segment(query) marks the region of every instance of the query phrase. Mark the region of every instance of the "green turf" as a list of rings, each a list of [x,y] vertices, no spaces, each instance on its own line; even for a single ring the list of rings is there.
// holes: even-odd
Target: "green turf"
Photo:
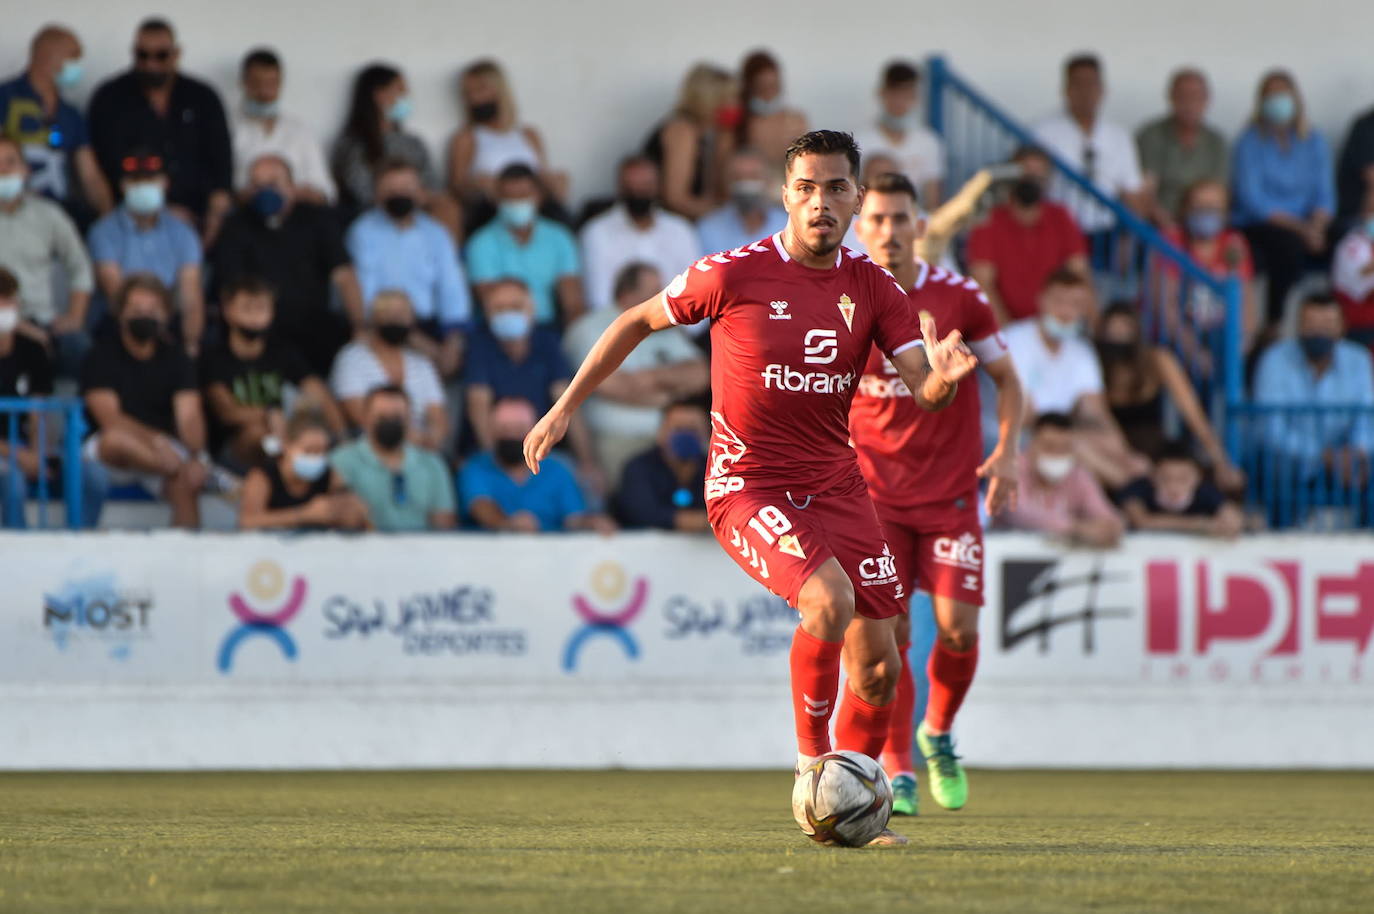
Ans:
[[[433,912],[437,911],[560,912],[822,912],[1145,911],[1374,912],[1374,776],[1366,773],[1099,773],[974,771],[968,808],[949,814],[926,802],[919,820],[898,820],[914,841],[905,849],[846,850],[815,847],[790,822],[790,776],[782,773],[510,773],[506,772],[0,775],[0,912]]]

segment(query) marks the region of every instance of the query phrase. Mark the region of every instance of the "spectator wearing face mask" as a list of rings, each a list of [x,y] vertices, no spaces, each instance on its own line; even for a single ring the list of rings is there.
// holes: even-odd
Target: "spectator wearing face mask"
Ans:
[[[617,499],[618,520],[628,529],[657,529],[684,532],[705,532],[709,530],[704,498],[707,445],[710,435],[710,424],[704,409],[695,403],[681,402],[670,405],[663,412],[655,444],[626,463]]]
[[[251,469],[245,478],[240,501],[239,529],[246,530],[345,531],[366,529],[370,524],[366,505],[347,489],[340,474],[329,465],[330,428],[322,415],[309,411],[297,411],[285,425],[281,455]]]
[[[799,110],[789,107],[782,83],[781,68],[775,57],[767,51],[757,49],[746,57],[741,66],[740,86],[741,90],[740,105],[741,119],[736,131],[735,145],[739,148],[758,150],[765,163],[781,163],[791,142],[808,130],[806,116]]]
[[[396,289],[406,291],[420,332],[411,343],[431,357],[443,378],[455,375],[461,362],[465,333],[471,317],[472,305],[466,277],[451,238],[436,221],[420,210],[422,190],[419,172],[403,161],[391,161],[379,167],[376,196],[378,204],[358,218],[347,231],[346,244],[352,258],[364,301],[372,301],[381,290]]]
[[[383,290],[372,301],[370,328],[366,334],[348,345],[340,352],[331,374],[330,386],[351,426],[366,429],[367,392],[383,386],[397,386],[405,392],[412,411],[408,425],[416,445],[430,450],[441,451],[448,445],[449,430],[443,386],[432,362],[409,344],[417,335],[410,300],[402,290]]]
[[[1062,268],[1086,277],[1089,272],[1087,244],[1071,213],[1062,205],[1045,198],[1045,189],[1053,171],[1048,155],[1036,147],[1026,146],[1017,150],[1010,161],[1022,171],[1011,186],[1008,198],[990,209],[985,220],[970,233],[967,250],[971,276],[980,284],[1001,326],[1035,316],[1038,310],[1038,298],[1049,276]]]
[[[1363,487],[1369,480],[1370,455],[1374,454],[1374,419],[1367,408],[1374,407],[1374,362],[1367,347],[1342,339],[1344,324],[1341,308],[1332,295],[1319,293],[1308,296],[1301,304],[1296,337],[1275,342],[1259,358],[1254,387],[1254,401],[1262,406],[1362,407],[1347,413],[1313,414],[1276,411],[1266,419],[1261,431],[1264,445],[1280,462],[1280,473],[1294,475],[1300,483],[1314,487],[1322,476],[1332,485]]]
[[[1323,135],[1309,126],[1295,80],[1287,71],[1273,70],[1260,79],[1253,120],[1236,141],[1232,170],[1234,189],[1234,223],[1244,231],[1255,257],[1257,270],[1269,280],[1265,319],[1271,326],[1281,321],[1288,292],[1306,269],[1310,258],[1325,251],[1327,228],[1336,209],[1330,151]]]
[[[703,355],[681,327],[671,327],[646,338],[597,389],[586,401],[580,414],[584,416],[606,479],[618,479],[626,462],[652,442],[660,426],[660,411],[671,402],[705,393],[709,383],[709,369]],[[654,297],[664,286],[663,277],[648,264],[636,263],[626,266],[616,280],[616,307],[587,314],[567,330],[562,346],[570,366],[581,364],[607,327],[626,310]]]
[[[1029,448],[1018,459],[1018,498],[1016,504],[998,516],[997,524],[1005,529],[1039,532],[1068,544],[1108,549],[1117,545],[1123,533],[1122,521],[1093,475],[1076,461],[1074,420],[1063,413],[1043,413],[1034,420]]]
[[[1170,78],[1168,96],[1170,110],[1168,114],[1142,127],[1135,136],[1145,185],[1146,215],[1163,229],[1174,228],[1187,189],[1204,180],[1226,185],[1229,168],[1229,153],[1225,138],[1204,121],[1211,94],[1205,75],[1194,67],[1178,69]]]
[[[495,402],[512,396],[529,401],[540,415],[547,411],[567,387],[573,373],[552,331],[534,326],[532,297],[519,279],[507,278],[493,283],[483,300],[487,326],[475,330],[465,373],[466,413],[478,448],[490,450],[495,440],[491,417]],[[581,414],[574,415],[567,437],[577,458],[579,470],[597,489],[604,485],[586,425]]]
[[[1119,500],[1132,529],[1149,531],[1187,533],[1230,539],[1236,537],[1243,530],[1243,517],[1237,506],[1227,501],[1220,491],[1204,479],[1201,468],[1189,447],[1184,443],[1175,441],[1167,444],[1158,454],[1151,473],[1134,481],[1119,493]]]
[[[328,167],[320,140],[303,122],[282,112],[281,98],[283,75],[281,60],[274,51],[262,47],[251,50],[244,58],[239,71],[243,100],[233,126],[235,173],[234,187],[241,192],[254,191],[249,172],[250,166],[263,156],[272,155],[282,160],[293,176],[296,198],[312,204],[329,205],[336,199],[336,187]]]
[[[666,208],[688,219],[696,219],[715,208],[723,196],[722,168],[734,144],[734,133],[740,121],[737,83],[731,74],[713,65],[698,63],[687,73],[675,109],[651,134],[644,146],[643,154],[662,169],[662,202]]]
[[[1017,322],[1003,332],[1024,392],[1028,417],[1048,412],[1069,415],[1075,420],[1075,445],[1078,460],[1113,490],[1149,470],[1148,460],[1131,449],[1110,411],[1104,393],[1101,368],[1095,352],[1084,337],[1086,318],[1094,308],[1092,286],[1082,275],[1062,269],[1051,275],[1041,293],[1039,317]]]
[[[205,312],[201,272],[202,246],[193,228],[166,209],[167,174],[163,158],[146,148],[134,148],[124,155],[120,162],[122,205],[93,224],[88,235],[89,250],[94,261],[96,281],[106,302],[113,301],[127,276],[136,273],[150,273],[174,292],[182,339],[187,352],[195,358],[204,332]]]
[[[212,87],[180,71],[180,50],[172,26],[165,19],[151,18],[140,23],[135,36],[133,68],[101,85],[91,99],[88,116],[93,147],[107,181],[116,187],[122,179],[121,159],[127,150],[139,146],[150,148],[168,164],[167,202],[200,232],[205,246],[211,246],[222,221],[231,208],[232,164],[231,140],[222,103]]]
[[[537,415],[530,401],[516,397],[506,397],[497,400],[491,409],[490,424],[493,440],[491,447],[469,459],[458,473],[458,488],[468,524],[484,530],[528,533],[569,531],[589,529],[604,533],[614,532],[615,524],[605,515],[589,511],[572,470],[557,456],[541,465],[537,475],[530,472],[523,457],[523,440],[534,427]]]
[[[182,349],[165,338],[171,310],[168,290],[153,275],[135,274],[127,278],[114,303],[119,335],[98,341],[86,357],[81,369],[81,388],[92,430],[82,451],[86,458],[104,464],[114,484],[142,486],[151,495],[163,497],[172,507],[172,526],[194,529],[200,525],[198,495],[210,479],[205,423],[193,365]]]
[[[943,201],[942,186],[946,171],[944,146],[937,134],[924,124],[919,112],[919,94],[920,74],[915,65],[906,61],[898,60],[886,64],[877,90],[879,113],[876,123],[855,131],[855,138],[866,158],[880,154],[892,157],[898,163],[897,171],[907,177],[919,190],[921,205],[928,210],[935,209]]]
[[[332,152],[332,167],[344,209],[351,214],[367,209],[384,198],[379,192],[383,169],[393,163],[405,163],[414,170],[418,184],[411,193],[415,205],[425,209],[447,231],[453,240],[461,240],[461,209],[456,200],[444,192],[424,141],[419,136],[404,129],[415,110],[404,75],[396,68],[379,63],[366,66],[355,78],[347,119]]]
[[[360,335],[366,330],[366,318],[357,278],[336,219],[329,209],[299,198],[289,165],[277,155],[267,153],[250,163],[244,203],[227,219],[213,254],[213,270],[217,277],[259,276],[275,291],[273,336],[302,354],[314,374],[327,375],[336,355],[351,335]],[[337,296],[345,315],[333,308],[331,295]]]
[[[735,150],[729,159],[726,170],[728,202],[702,217],[697,226],[701,249],[711,253],[732,250],[777,233],[787,225],[787,214],[779,202],[777,188],[779,181],[772,180],[767,159],[756,149],[746,147]]]
[[[405,390],[396,385],[383,385],[365,394],[362,406],[363,436],[334,450],[330,456],[330,464],[365,505],[373,528],[382,532],[413,532],[453,529],[456,525],[456,502],[452,480],[439,455],[411,443],[410,418],[414,413]]]
[[[504,72],[494,59],[482,59],[465,68],[460,81],[460,95],[466,122],[455,134],[450,144],[449,183],[465,201],[476,203],[497,199],[497,179],[509,166],[522,165],[532,172],[541,188],[559,200],[567,198],[567,174],[549,170],[541,136],[535,127],[519,122],[513,93]]]
[[[1374,183],[1370,189],[1353,225],[1335,248],[1332,266],[1332,285],[1343,311],[1347,338],[1370,347],[1374,347]]]
[[[219,291],[226,332],[221,342],[202,358],[201,373],[214,453],[222,454],[221,463],[246,468],[259,462],[269,453],[275,453],[283,437],[288,396],[308,406],[328,423],[329,430],[338,437],[346,430],[343,416],[322,379],[312,371],[301,355],[273,334],[275,308],[272,289],[259,277],[248,276],[231,279]]]
[[[75,225],[58,204],[26,191],[27,167],[19,143],[0,132],[0,265],[17,278],[22,319],[38,328],[37,335],[57,351],[59,375],[73,376],[91,342],[86,321],[93,282],[91,265]],[[59,313],[54,297],[53,268],[61,269],[68,292],[66,309]]]
[[[592,309],[609,307],[613,303],[615,279],[626,265],[633,262],[643,262],[654,266],[662,276],[672,276],[702,256],[703,251],[693,225],[676,214],[664,211],[657,204],[660,188],[658,168],[651,159],[636,155],[623,161],[618,170],[619,199],[616,205],[586,223],[580,233],[585,274],[585,288],[588,306]]]
[[[92,150],[86,121],[79,110],[62,96],[73,91],[83,78],[82,47],[76,35],[67,28],[49,24],[32,37],[26,70],[8,82],[0,83],[0,126],[20,144],[30,172],[30,189],[63,205],[73,219],[84,226],[93,213],[103,214],[113,207],[112,193]]]
[[[467,245],[467,273],[481,297],[497,279],[510,276],[520,278],[531,292],[536,324],[554,327],[561,312],[563,324],[571,323],[586,310],[581,279],[581,266],[576,240],[570,230],[560,223],[539,215],[540,189],[535,173],[525,164],[511,164],[504,169],[496,186],[497,218],[474,234]]]
[[[1187,254],[1201,267],[1219,279],[1235,276],[1242,284],[1242,350],[1247,352],[1259,328],[1258,300],[1254,288],[1254,271],[1249,245],[1243,233],[1228,226],[1229,194],[1225,185],[1214,179],[1203,179],[1184,190],[1174,225],[1164,232],[1164,237]],[[1210,348],[1198,339],[1197,333],[1219,332],[1225,320],[1225,303],[1209,291],[1194,284],[1189,301],[1180,302],[1178,269],[1171,263],[1164,262],[1161,300],[1168,304],[1165,315],[1170,333],[1199,366],[1210,366]],[[1178,309],[1180,303],[1184,310],[1181,315]]]

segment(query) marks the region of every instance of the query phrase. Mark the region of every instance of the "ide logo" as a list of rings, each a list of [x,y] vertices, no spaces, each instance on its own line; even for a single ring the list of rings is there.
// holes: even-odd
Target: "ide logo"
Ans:
[[[968,570],[979,571],[982,566],[982,545],[972,533],[967,532],[957,539],[946,537],[938,538],[933,545],[933,553],[936,562]]]
[[[829,364],[835,361],[838,354],[838,346],[837,331],[825,329],[814,329],[807,332],[804,341],[804,362],[808,364]]]

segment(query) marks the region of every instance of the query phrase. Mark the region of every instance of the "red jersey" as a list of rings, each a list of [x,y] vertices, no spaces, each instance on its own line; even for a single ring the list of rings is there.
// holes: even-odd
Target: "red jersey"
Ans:
[[[889,273],[862,254],[840,246],[832,269],[816,270],[790,259],[778,235],[740,248],[705,257],[674,279],[661,298],[673,324],[689,324],[710,318],[712,348],[713,432],[707,470],[707,501],[745,488],[788,491],[800,496],[819,495],[864,482],[849,443],[848,416],[857,381],[873,346],[891,355],[921,344],[919,323],[906,295]]]
[[[875,350],[870,356],[850,413],[851,436],[872,498],[881,505],[907,509],[950,501],[973,493],[979,486],[975,471],[982,458],[981,414],[977,378],[964,379],[951,405],[933,414],[920,407],[889,361]],[[1007,355],[1007,348],[987,299],[976,282],[959,274],[922,263],[914,288],[907,294],[915,312],[929,311],[942,338],[957,328],[983,365]]]

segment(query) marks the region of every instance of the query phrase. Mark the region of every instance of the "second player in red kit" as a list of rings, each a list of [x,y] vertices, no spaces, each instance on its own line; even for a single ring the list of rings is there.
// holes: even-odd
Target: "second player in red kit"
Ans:
[[[756,580],[787,599],[802,617],[793,639],[790,661],[799,768],[831,749],[830,718],[835,714],[842,656],[850,683],[836,718],[835,745],[876,757],[886,743],[901,660],[894,631],[904,603],[894,563],[849,441],[848,409],[872,347],[888,356],[920,405],[942,409],[977,363],[957,332],[938,340],[933,318],[919,319],[890,273],[840,243],[862,200],[858,150],[849,134],[818,130],[801,137],[788,149],[783,197],[789,223],[778,235],[689,264],[661,295],[623,312],[600,337],[564,394],[526,439],[526,459],[533,471],[564,434],[573,411],[646,335],[675,324],[711,319],[713,424],[705,493],[712,527],[723,548]],[[889,832],[882,843],[905,841]]]
[[[977,619],[982,600],[983,566],[982,531],[978,509],[980,476],[988,480],[987,511],[993,515],[1016,496],[1015,454],[1023,406],[1020,386],[988,301],[974,281],[916,259],[915,245],[923,230],[913,185],[902,175],[880,175],[869,188],[856,230],[873,259],[891,271],[919,314],[933,316],[940,327],[958,329],[998,388],[999,442],[990,457],[983,459],[979,392],[972,380],[962,385],[949,408],[935,415],[922,410],[883,354],[872,351],[851,410],[851,436],[904,586],[931,593],[939,635],[928,663],[930,698],[916,740],[927,760],[932,794],[946,808],[960,808],[967,799],[967,781],[954,753],[949,729],[971,681],[977,661]],[[916,786],[912,764],[914,680],[904,665],[899,682],[888,745],[882,758],[894,782],[894,812],[916,814]],[[903,617],[896,631],[904,657],[910,641],[910,621]]]

